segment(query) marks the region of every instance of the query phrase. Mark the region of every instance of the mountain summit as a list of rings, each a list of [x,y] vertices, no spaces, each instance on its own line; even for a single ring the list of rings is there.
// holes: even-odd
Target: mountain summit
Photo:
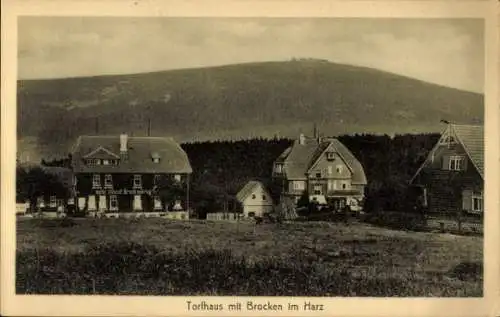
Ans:
[[[322,60],[293,60],[285,62],[271,62],[240,64],[206,68],[174,70],[151,73],[44,80],[18,80],[18,137],[21,151],[35,151],[31,157],[62,155],[68,152],[68,148],[78,135],[129,133],[133,135],[172,135],[179,141],[252,137],[297,136],[299,132],[309,132],[315,122],[324,136],[348,133],[382,133],[433,132],[442,130],[440,119],[462,123],[483,123],[483,95],[441,86],[390,73],[368,68],[333,63]]]

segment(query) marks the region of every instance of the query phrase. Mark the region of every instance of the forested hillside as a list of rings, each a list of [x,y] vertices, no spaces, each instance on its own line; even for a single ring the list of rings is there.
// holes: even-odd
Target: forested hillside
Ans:
[[[483,95],[445,87],[373,69],[312,60],[254,63],[129,75],[41,80],[24,80],[18,82],[18,134],[20,154],[39,160],[43,157],[52,159],[66,154],[78,136],[84,134],[118,134],[124,132],[135,135],[147,135],[148,120],[151,119],[151,136],[172,136],[179,142],[231,139],[247,139],[257,137],[296,137],[300,131],[307,133],[315,122],[325,135],[335,135],[359,133],[409,133],[436,132],[440,130],[440,118],[459,123],[483,122]]]

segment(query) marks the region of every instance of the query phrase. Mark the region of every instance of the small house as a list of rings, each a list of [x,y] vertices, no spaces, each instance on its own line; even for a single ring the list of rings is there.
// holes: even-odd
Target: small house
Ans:
[[[273,202],[270,194],[263,184],[259,181],[250,181],[245,184],[241,190],[237,193],[236,198],[241,204],[244,218],[253,217],[261,217],[268,213],[272,212],[273,208]]]

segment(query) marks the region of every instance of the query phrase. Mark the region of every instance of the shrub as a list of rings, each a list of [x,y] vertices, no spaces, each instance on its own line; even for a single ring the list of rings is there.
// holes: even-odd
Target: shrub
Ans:
[[[427,222],[425,218],[418,214],[401,212],[380,212],[375,214],[366,214],[363,220],[368,223],[393,229],[404,230],[426,230]]]
[[[457,278],[463,281],[480,279],[483,275],[483,267],[482,263],[474,262],[461,262],[456,266],[449,271],[449,275],[453,277]]]

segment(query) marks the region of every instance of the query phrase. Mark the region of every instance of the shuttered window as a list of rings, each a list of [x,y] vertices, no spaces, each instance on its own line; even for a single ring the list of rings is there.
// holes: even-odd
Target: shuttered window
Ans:
[[[477,212],[482,212],[483,210],[483,198],[482,193],[478,193],[474,192],[473,194],[472,192],[472,211]]]

